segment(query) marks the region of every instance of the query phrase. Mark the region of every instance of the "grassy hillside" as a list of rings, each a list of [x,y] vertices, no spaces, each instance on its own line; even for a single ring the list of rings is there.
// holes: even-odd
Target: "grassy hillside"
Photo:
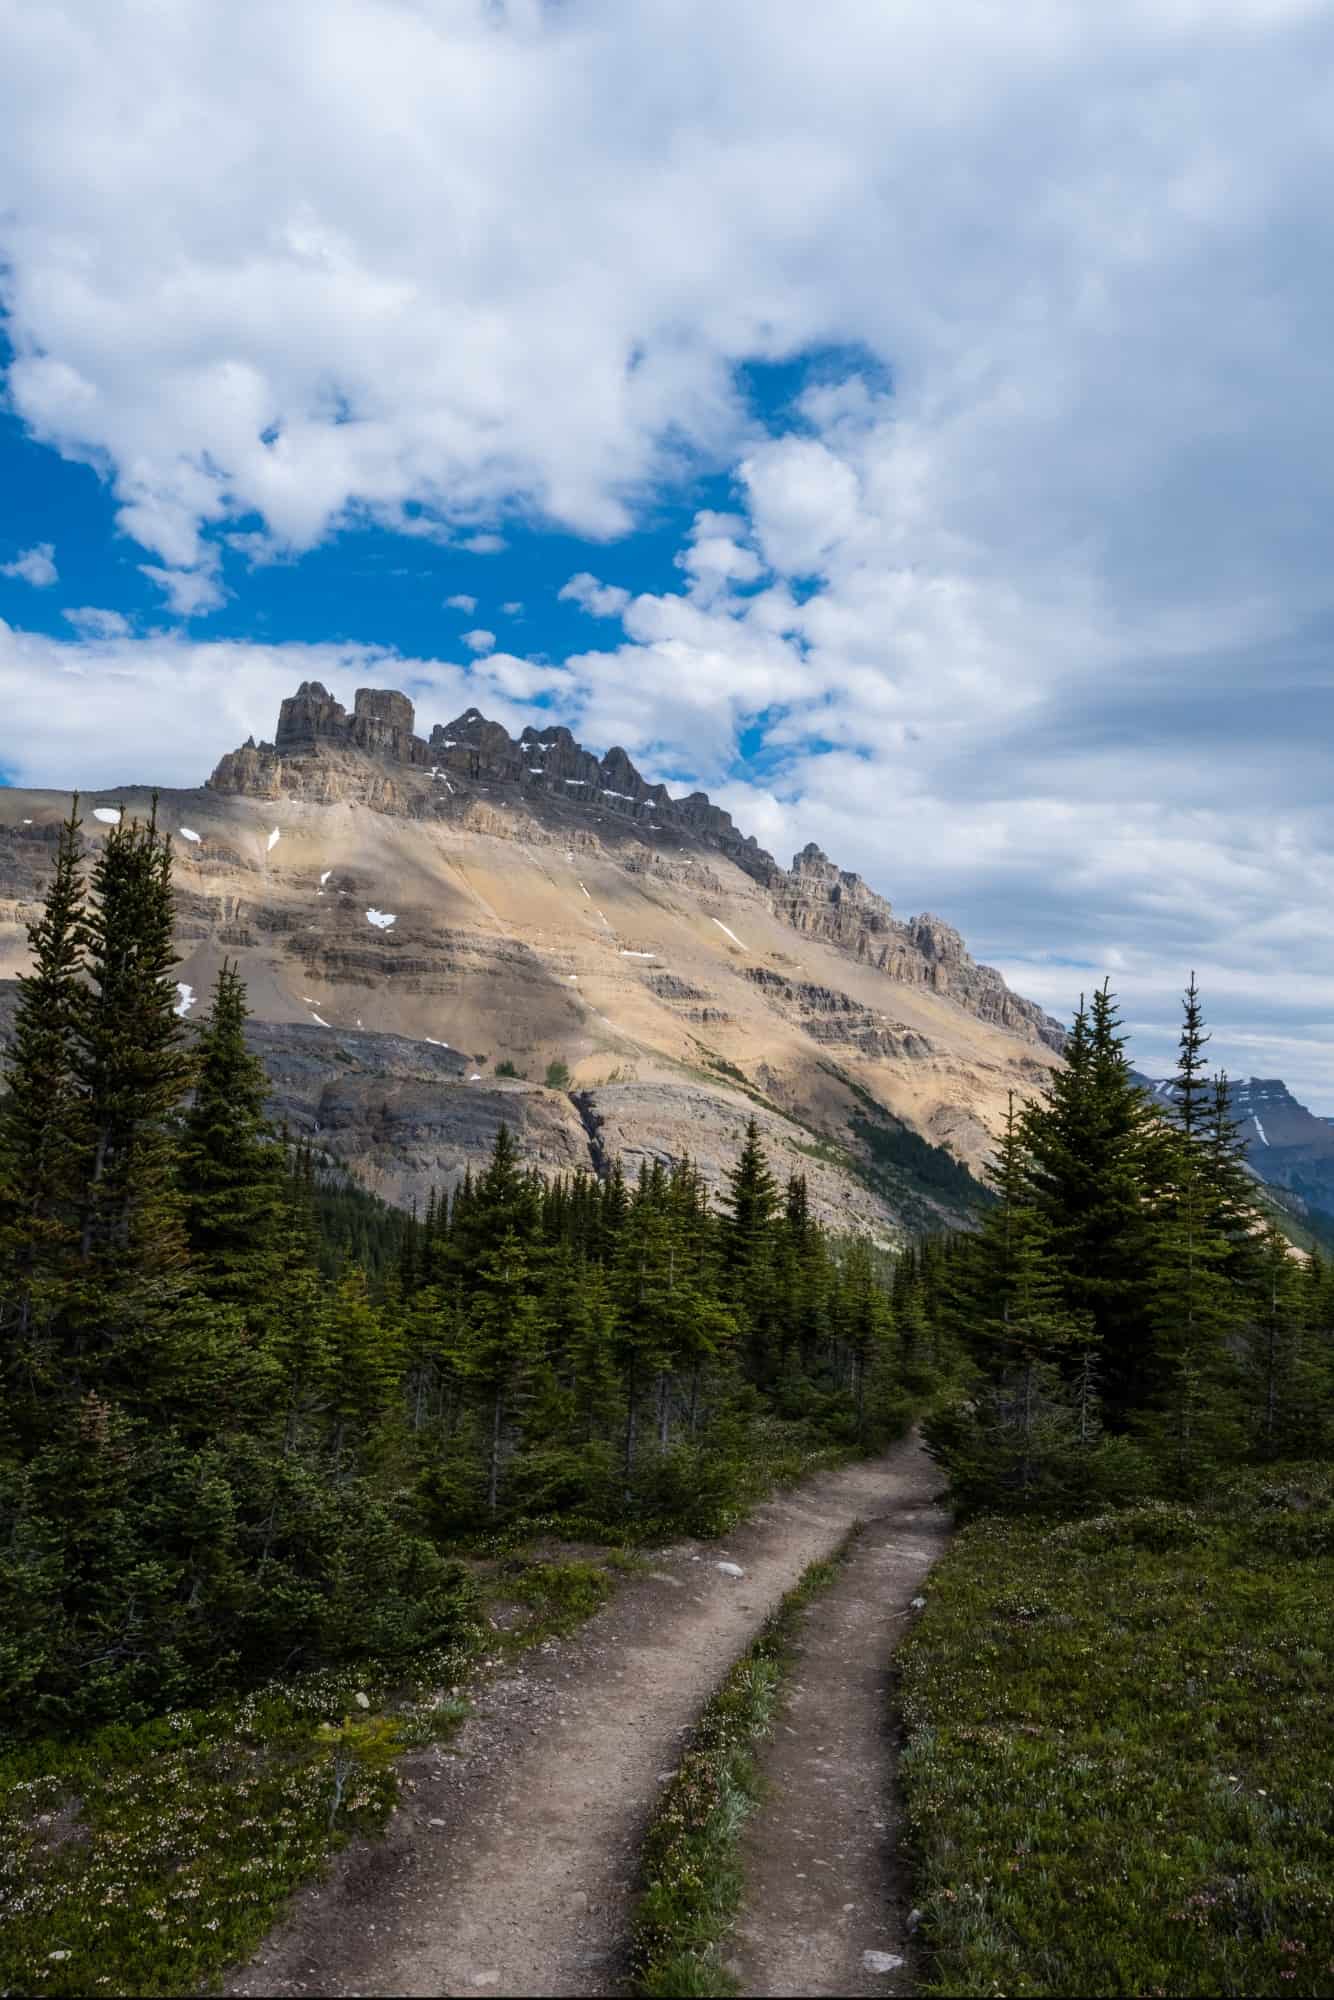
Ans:
[[[922,1924],[922,1991],[953,1995],[1323,1995],[1334,1989],[1334,1479],[1329,1466],[1247,1474],[1207,1507],[1158,1502],[1057,1526],[983,1520],[967,1529],[935,1575],[928,1609],[900,1658],[902,1709],[909,1734],[902,1769]]]

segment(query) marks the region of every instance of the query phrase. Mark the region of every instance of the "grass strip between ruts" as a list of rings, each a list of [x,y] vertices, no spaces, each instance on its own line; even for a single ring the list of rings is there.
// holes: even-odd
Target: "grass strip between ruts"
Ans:
[[[734,1994],[736,1985],[722,1964],[721,1950],[741,1903],[744,1886],[739,1857],[742,1830],[762,1791],[757,1749],[771,1734],[777,1701],[807,1607],[831,1582],[862,1527],[856,1523],[831,1557],[812,1563],[767,1619],[705,1706],[678,1769],[664,1790],[644,1843],[640,1866],[642,1889],[631,1940],[635,1993],[654,1998]]]

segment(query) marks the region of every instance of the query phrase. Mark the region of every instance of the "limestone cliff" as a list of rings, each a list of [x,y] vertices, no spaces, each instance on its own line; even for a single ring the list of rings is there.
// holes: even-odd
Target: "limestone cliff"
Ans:
[[[351,715],[319,682],[307,682],[282,703],[274,743],[248,744],[224,757],[208,783],[216,791],[261,798],[288,796],[328,803],[352,801],[404,816],[458,818],[461,796],[497,788],[522,815],[530,839],[549,821],[627,822],[647,834],[675,833],[718,850],[769,893],[774,910],[799,933],[823,938],[900,983],[926,986],[986,1021],[1059,1049],[1063,1030],[1036,1005],[1010,992],[999,973],[972,960],[959,933],[928,913],[904,921],[856,874],[841,870],[810,842],[785,870],[701,791],[674,800],[662,784],[648,784],[619,745],[597,759],[562,726],[525,730],[517,740],[473,707],[425,739],[415,734],[414,705],[398,691],[358,689]]]

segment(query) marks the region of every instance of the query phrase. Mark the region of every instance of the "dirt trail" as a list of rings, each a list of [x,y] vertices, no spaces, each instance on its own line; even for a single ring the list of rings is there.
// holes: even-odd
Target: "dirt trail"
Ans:
[[[760,1507],[723,1542],[680,1544],[654,1557],[654,1570],[630,1580],[574,1640],[545,1646],[510,1677],[486,1687],[452,1754],[435,1751],[413,1760],[411,1792],[384,1841],[347,1851],[325,1883],[304,1892],[252,1964],[233,1975],[225,1990],[233,1995],[600,1995],[620,1989],[639,1843],[660,1785],[676,1764],[683,1740],[704,1701],[778,1599],[809,1563],[833,1549],[856,1517],[872,1521],[905,1500],[918,1506],[933,1477],[917,1445],[906,1441],[881,1460],[831,1473]],[[720,1560],[741,1565],[740,1579],[719,1572]]]
[[[747,1828],[742,1852],[748,1894],[728,1963],[746,1996],[873,1995],[907,1991],[902,1965],[905,1886],[897,1859],[888,1680],[890,1656],[912,1615],[911,1602],[948,1538],[948,1522],[928,1498],[940,1485],[939,1473],[922,1456],[905,1462],[893,1492],[874,1511],[832,1586],[816,1599],[806,1621],[774,1738],[763,1761],[768,1795]]]

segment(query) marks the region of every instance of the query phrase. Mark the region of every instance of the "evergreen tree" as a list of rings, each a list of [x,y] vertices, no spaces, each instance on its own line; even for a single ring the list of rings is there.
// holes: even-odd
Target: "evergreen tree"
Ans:
[[[1317,1328],[1322,1275],[1319,1266],[1305,1273],[1283,1233],[1272,1225],[1263,1234],[1261,1256],[1263,1290],[1247,1335],[1245,1362],[1247,1425],[1254,1453],[1263,1460],[1319,1456],[1327,1446],[1330,1383],[1327,1356]]]
[[[1150,1353],[1147,1307],[1150,1219],[1147,1197],[1161,1121],[1131,1075],[1111,989],[1105,984],[1095,996],[1090,1018],[1082,1003],[1047,1098],[1028,1107],[1020,1122],[1032,1200],[1059,1269],[1065,1309],[1081,1320],[1088,1318],[1099,1354],[1100,1378],[1108,1425],[1125,1430],[1142,1403]]]
[[[721,1235],[722,1265],[728,1281],[730,1301],[745,1331],[748,1368],[753,1381],[769,1384],[781,1370],[782,1316],[777,1280],[776,1255],[778,1247],[776,1224],[782,1206],[778,1189],[761,1147],[756,1119],[749,1120],[742,1152],[729,1175]]]
[[[77,1086],[82,973],[87,935],[77,794],[60,834],[54,874],[40,917],[27,929],[33,970],[22,976],[12,1040],[5,1057],[5,1093],[0,1099],[0,1379],[12,1418],[30,1428],[40,1407],[58,1383],[52,1324],[60,1309],[62,1275],[67,1277],[76,1251],[82,1163],[86,1144],[85,1107]]]
[[[89,1145],[81,1223],[81,1256],[106,1300],[120,1288],[152,1288],[156,1296],[185,1262],[185,1240],[173,1167],[172,1120],[192,1078],[183,1025],[177,1013],[170,840],[157,830],[156,801],[148,823],[122,821],[110,830],[93,871],[87,954],[88,988],[82,997],[78,1075],[85,1094]]]
[[[194,1262],[194,1280],[212,1297],[236,1301],[262,1314],[274,1296],[291,1255],[291,1231],[285,1195],[286,1163],[263,1113],[268,1084],[261,1062],[246,1047],[244,1031],[247,1012],[244,987],[236,969],[223,962],[197,1046],[194,1099],[186,1116],[179,1152],[179,1175],[187,1240]]]
[[[461,1361],[486,1415],[486,1505],[493,1517],[497,1513],[508,1428],[523,1392],[531,1387],[540,1362],[540,1324],[524,1244],[516,1229],[511,1226],[483,1259],[468,1324]]]

